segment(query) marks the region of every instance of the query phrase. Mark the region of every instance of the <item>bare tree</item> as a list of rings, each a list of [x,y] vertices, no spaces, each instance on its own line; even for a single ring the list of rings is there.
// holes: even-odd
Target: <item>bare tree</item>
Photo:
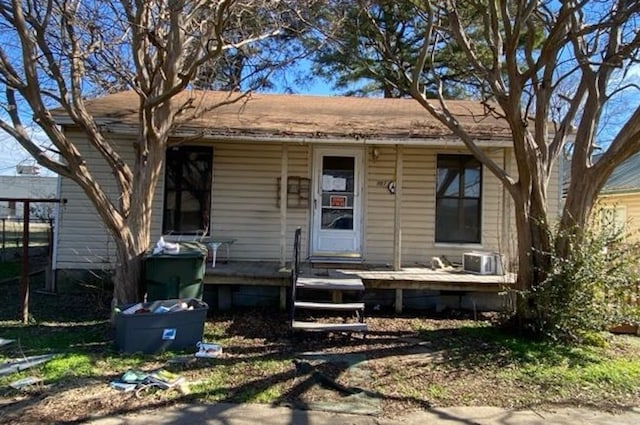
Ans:
[[[281,33],[283,28],[278,10],[285,2],[238,0],[123,0],[101,1],[59,0],[1,0],[0,5],[0,83],[4,89],[3,105],[9,118],[0,122],[0,128],[15,138],[41,165],[76,182],[91,201],[115,241],[117,261],[115,280],[114,303],[132,302],[140,299],[139,286],[142,255],[149,246],[153,195],[161,172],[167,142],[178,115],[187,105],[179,103],[177,95],[187,90],[203,64],[221,57],[228,51],[235,50]],[[139,128],[135,142],[135,161],[128,164],[104,134],[87,107],[86,98],[107,88],[132,89],[138,96]],[[118,197],[110,197],[99,184],[77,146],[59,128],[53,115],[62,112],[85,134],[89,144],[110,167],[118,189]],[[31,138],[26,117],[31,117],[45,132],[58,156],[51,156]],[[240,29],[256,6],[270,12],[269,19],[262,19],[263,25]],[[288,23],[296,9],[290,8]]]
[[[423,40],[418,60],[408,65],[393,53],[392,46],[387,45],[382,30],[375,44],[397,71],[389,82],[409,94],[460,138],[475,157],[503,183],[514,201],[518,243],[518,270],[517,289],[526,291],[544,280],[550,268],[550,253],[566,257],[571,248],[565,239],[553,240],[551,229],[554,219],[548,212],[548,186],[559,157],[568,143],[572,143],[571,179],[560,224],[561,229],[579,233],[585,226],[598,192],[614,168],[640,149],[640,109],[637,102],[630,104],[628,118],[598,162],[593,161],[593,152],[597,145],[597,132],[605,105],[629,87],[622,84],[625,71],[639,60],[640,34],[640,3],[623,0],[534,1],[530,0],[498,1],[449,0],[438,2],[426,1],[414,6],[414,11],[424,22]],[[513,175],[486,155],[450,110],[443,94],[442,78],[432,63],[442,39],[453,40],[462,50],[473,71],[479,98],[485,103],[487,113],[505,120],[511,129],[517,174]],[[440,81],[437,98],[427,98],[425,87],[425,74],[433,81]],[[576,82],[572,92],[564,92],[568,78]],[[370,2],[362,1],[361,8],[369,10]]]

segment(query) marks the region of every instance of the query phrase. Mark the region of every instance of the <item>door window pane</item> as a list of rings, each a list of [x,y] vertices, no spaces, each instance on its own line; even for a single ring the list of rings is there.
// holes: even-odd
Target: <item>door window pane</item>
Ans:
[[[339,210],[331,209],[327,208],[323,208],[322,213],[322,229],[329,229],[353,230],[353,217],[351,211]]]
[[[355,157],[333,156],[323,156],[323,162],[321,187],[321,229],[353,230],[354,177],[355,175]]]

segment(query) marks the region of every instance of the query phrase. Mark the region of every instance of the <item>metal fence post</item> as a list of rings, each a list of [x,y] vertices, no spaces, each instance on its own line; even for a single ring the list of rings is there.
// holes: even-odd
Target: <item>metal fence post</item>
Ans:
[[[5,248],[6,250],[6,218],[2,218],[2,253],[0,256],[0,261],[4,262],[5,261],[6,253]]]
[[[0,202],[8,201],[11,202],[23,202],[23,227],[22,236],[23,242],[22,253],[22,265],[20,289],[22,302],[21,309],[21,318],[24,324],[28,321],[29,309],[29,275],[29,207],[31,202],[40,203],[66,203],[66,199],[51,199],[47,198],[41,199],[35,199],[29,198],[25,199],[19,198],[8,198],[0,197]],[[4,232],[3,230],[3,245],[4,243]],[[3,229],[4,227],[4,220],[3,222]]]

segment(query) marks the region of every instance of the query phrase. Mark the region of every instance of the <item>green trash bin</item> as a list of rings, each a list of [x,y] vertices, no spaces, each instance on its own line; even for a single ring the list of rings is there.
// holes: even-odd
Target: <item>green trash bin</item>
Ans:
[[[163,253],[155,254],[151,252],[147,253],[144,258],[144,280],[147,296],[147,301],[151,301],[171,299],[184,299],[189,298],[202,299],[203,291],[203,282],[206,266],[207,249],[205,245],[197,242],[180,242],[178,252],[174,254]]]

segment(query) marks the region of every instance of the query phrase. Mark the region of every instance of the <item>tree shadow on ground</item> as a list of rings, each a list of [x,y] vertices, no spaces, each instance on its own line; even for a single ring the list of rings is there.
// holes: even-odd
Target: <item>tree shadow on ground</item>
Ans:
[[[29,314],[31,323],[50,322],[77,322],[101,320],[109,317],[112,292],[109,288],[96,285],[77,285],[63,293],[53,294],[42,292],[43,285],[30,284],[29,303]],[[21,309],[20,286],[19,282],[15,280],[0,284],[0,304],[6,307],[0,309],[0,321],[17,321],[20,316]]]
[[[369,361],[437,352],[443,355],[428,358],[431,362],[444,364],[454,368],[476,368],[510,362],[520,346],[525,354],[527,345],[520,340],[505,336],[488,326],[479,330],[452,327],[456,322],[448,322],[446,317],[432,329],[422,329],[395,327],[383,328],[374,326],[366,335],[322,334],[290,334],[287,314],[269,309],[250,309],[231,313],[213,312],[206,327],[205,338],[225,337],[224,357],[190,362],[175,366],[179,372],[206,372],[209,368],[242,366],[247,364],[271,361],[283,362],[289,366],[277,372],[251,377],[250,372],[236,383],[224,382],[214,387],[195,389],[192,393],[162,398],[150,397],[135,403],[126,403],[122,395],[115,393],[106,402],[109,416],[168,406],[177,403],[195,403],[212,399],[219,403],[242,403],[258,400],[261,394],[274,390],[279,393],[275,404],[309,410],[318,406],[310,393],[324,390],[330,401],[342,401],[350,396],[361,394],[382,404],[395,402],[420,409],[428,409],[432,406],[427,394],[405,396],[364,385],[354,386],[341,381],[353,365],[353,361],[342,361],[350,356],[360,356]],[[113,329],[108,322],[109,309],[102,306],[105,301],[97,291],[86,294],[69,294],[51,298],[45,295],[34,295],[34,316],[39,324],[25,326],[11,322],[2,328],[4,338],[27,333],[35,339],[23,344],[29,354],[42,354],[45,347],[36,339],[48,337],[58,342],[47,348],[89,355],[97,363],[107,356],[117,356],[113,349]],[[83,387],[89,382],[104,382],[105,386],[118,376],[106,373],[72,379],[64,376],[51,384],[51,392]],[[0,407],[0,416],[36,408],[52,394],[44,392],[35,394],[10,408]],[[85,412],[77,411],[73,419],[55,420],[59,423],[73,423],[95,418],[93,410],[87,408]],[[331,354],[328,358],[311,362],[303,355],[310,353]],[[142,361],[157,364],[171,356],[142,356]],[[391,326],[397,321],[412,321],[412,316],[401,316],[387,321]],[[588,361],[575,354],[575,362]],[[188,356],[194,353],[184,351],[175,354]],[[371,322],[376,323],[377,317],[371,317]]]
[[[412,346],[414,342],[401,340],[414,333],[391,331],[376,332],[365,338],[340,335],[322,336],[318,335],[291,337],[283,316],[266,311],[259,314],[255,312],[245,312],[228,317],[218,317],[221,321],[229,323],[225,331],[232,341],[241,340],[236,344],[230,343],[224,347],[226,357],[200,362],[191,362],[177,367],[184,372],[226,366],[232,366],[271,360],[289,362],[290,367],[280,372],[252,378],[244,378],[240,384],[222,384],[215,388],[163,400],[150,399],[141,404],[117,406],[116,401],[107,415],[112,415],[165,406],[172,403],[183,402],[193,403],[206,399],[214,399],[220,402],[241,403],[255,400],[262,393],[278,386],[284,389],[276,404],[303,409],[313,408],[312,404],[305,400],[305,396],[311,389],[321,387],[330,392],[339,400],[356,393],[365,393],[369,398],[379,400],[398,400],[425,408],[429,407],[429,402],[419,398],[392,396],[369,390],[366,386],[352,388],[338,383],[339,379],[353,365],[339,360],[340,356],[347,356],[354,353],[368,359],[401,354],[404,346]],[[29,335],[33,335],[22,351],[31,354],[40,354],[45,348],[43,343],[37,340],[41,337],[56,342],[55,346],[49,345],[47,349],[59,349],[65,352],[87,354],[97,362],[106,354],[113,355],[112,336],[113,331],[107,321],[97,322],[74,322],[69,325],[38,324],[28,326]],[[96,375],[71,380],[63,376],[58,381],[48,383],[52,391],[80,388],[88,382],[102,380],[105,385],[118,376]],[[306,371],[296,366],[298,353],[331,351],[337,348],[342,351],[337,358],[308,365]],[[37,393],[8,409],[2,408],[8,416],[15,418],[14,413],[36,407],[52,394],[46,391]],[[2,328],[10,335],[16,335],[28,328],[21,324]],[[84,414],[74,412],[80,416],[70,421],[79,422],[88,419],[91,412]],[[247,340],[257,340],[252,344],[244,345]],[[381,345],[391,345],[386,348],[375,348]],[[147,359],[153,360],[155,356],[151,355]]]

